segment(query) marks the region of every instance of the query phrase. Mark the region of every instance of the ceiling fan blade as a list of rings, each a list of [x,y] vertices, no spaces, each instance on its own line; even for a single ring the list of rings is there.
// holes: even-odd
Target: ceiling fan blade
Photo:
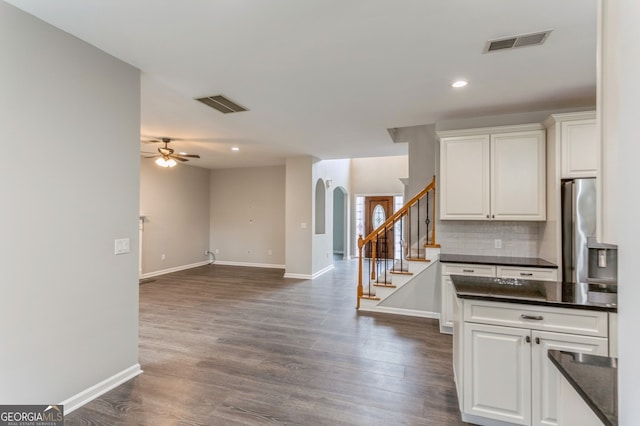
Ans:
[[[176,155],[172,155],[169,157],[183,162],[187,162],[188,160],[185,158],[180,157],[182,156]]]
[[[151,139],[149,140],[141,140],[142,143],[159,143],[163,142],[161,140]]]
[[[141,154],[143,158],[148,159],[157,158],[162,156],[159,155],[149,155],[145,156]]]
[[[192,158],[200,158],[200,156],[196,154],[179,154],[183,157]]]

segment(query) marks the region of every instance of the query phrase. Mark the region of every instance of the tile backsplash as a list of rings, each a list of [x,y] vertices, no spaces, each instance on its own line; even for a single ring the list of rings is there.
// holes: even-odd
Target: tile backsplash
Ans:
[[[538,257],[538,244],[539,222],[501,221],[439,221],[436,228],[438,241],[441,245],[441,252],[448,254],[460,254],[517,257]],[[495,239],[501,240],[502,248],[495,248]]]

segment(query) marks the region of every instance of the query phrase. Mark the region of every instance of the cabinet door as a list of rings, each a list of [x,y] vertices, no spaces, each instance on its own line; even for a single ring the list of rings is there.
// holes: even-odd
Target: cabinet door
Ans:
[[[545,137],[544,130],[536,131],[517,132],[491,135],[491,218],[502,220],[546,220],[546,196]]]
[[[562,122],[561,127],[562,151],[562,178],[597,177],[598,153],[599,146],[596,123],[596,119],[587,119]]]
[[[440,219],[471,220],[487,220],[489,216],[489,170],[490,140],[489,135],[479,135],[444,138],[440,141]]]
[[[453,325],[454,295],[451,278],[447,275],[443,275],[441,279],[441,307],[440,330],[441,333],[446,333],[451,334]]]
[[[464,410],[466,414],[526,425],[531,423],[531,345],[527,340],[530,336],[530,330],[509,327],[491,326],[482,324],[464,323],[464,370],[463,374]]]
[[[547,351],[552,349],[596,355],[607,355],[608,349],[608,340],[604,338],[557,333],[532,331],[532,425],[557,425],[559,391],[561,375],[548,358]]]

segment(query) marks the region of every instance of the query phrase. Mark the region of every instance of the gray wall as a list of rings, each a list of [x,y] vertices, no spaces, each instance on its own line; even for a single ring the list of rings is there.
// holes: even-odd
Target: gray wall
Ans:
[[[286,174],[284,166],[226,169],[211,170],[211,223],[210,246],[216,257],[218,263],[244,264],[251,266],[269,266],[282,268],[285,262],[285,180]],[[308,219],[308,230],[311,231],[311,221]],[[311,187],[310,179],[306,182]]]
[[[172,168],[159,167],[150,159],[141,159],[140,191],[140,214],[147,216],[145,220],[142,241],[142,271],[143,275],[207,261],[208,257],[203,252],[209,248],[209,231],[210,219],[209,208],[210,186],[210,170],[182,164]]]
[[[0,402],[5,403],[59,403],[138,363],[138,239],[140,88],[138,70],[67,34],[0,1],[0,49],[2,53],[0,111],[0,127],[7,155],[0,171],[0,193],[3,197],[0,221],[2,275],[0,287],[4,304],[0,312]],[[114,256],[114,239],[130,237],[131,253]]]
[[[437,143],[437,138],[435,132],[435,125],[425,125],[397,128],[390,131],[392,138],[395,143],[408,143],[408,169],[411,175],[405,188],[405,200],[410,200],[431,181],[436,172],[436,164],[439,160],[435,155],[435,147]]]
[[[312,171],[313,159],[309,156],[286,158],[285,209],[285,262],[286,268],[285,277],[309,277],[312,272],[312,249],[313,217],[312,210],[313,190],[315,182],[312,178]]]

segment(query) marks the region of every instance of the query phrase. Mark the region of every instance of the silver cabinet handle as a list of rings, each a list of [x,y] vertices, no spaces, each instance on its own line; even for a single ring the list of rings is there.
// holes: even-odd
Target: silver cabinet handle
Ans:
[[[522,319],[531,320],[533,320],[540,321],[544,319],[543,317],[539,315],[536,316],[523,314],[521,316]]]
[[[523,276],[533,276],[533,273],[529,273],[521,272],[520,275]]]
[[[463,269],[463,272],[469,273],[473,273],[475,271],[472,269]]]

